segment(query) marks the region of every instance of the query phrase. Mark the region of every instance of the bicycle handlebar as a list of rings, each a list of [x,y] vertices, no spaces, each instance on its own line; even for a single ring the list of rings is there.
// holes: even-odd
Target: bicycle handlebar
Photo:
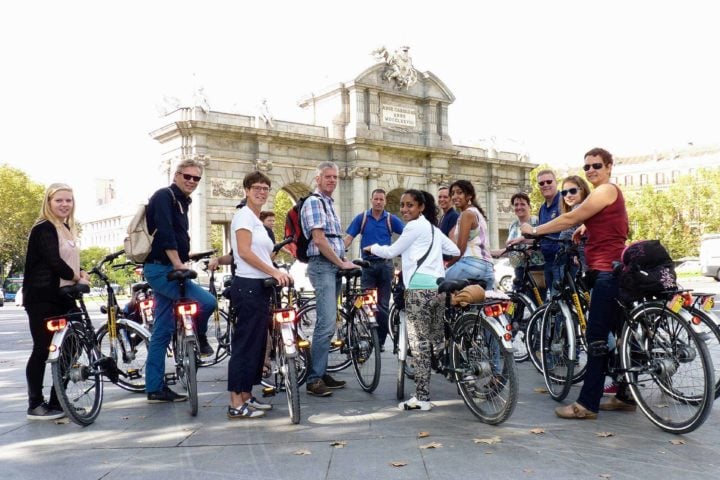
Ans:
[[[290,243],[292,243],[293,239],[292,237],[287,237],[282,241],[274,245],[273,249],[273,253],[276,253],[282,249],[282,248]]]

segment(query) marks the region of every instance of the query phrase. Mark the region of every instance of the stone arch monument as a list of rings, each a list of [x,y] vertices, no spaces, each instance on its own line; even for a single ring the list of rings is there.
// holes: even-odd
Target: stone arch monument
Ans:
[[[205,163],[205,172],[191,204],[191,234],[193,251],[209,247],[211,224],[229,225],[237,203],[243,196],[242,177],[256,168],[271,177],[274,192],[285,190],[295,200],[314,188],[315,167],[321,162],[329,160],[339,164],[341,181],[334,195],[343,224],[347,225],[355,214],[369,207],[369,193],[377,187],[388,191],[389,210],[396,212],[401,192],[408,188],[423,189],[435,193],[438,187],[461,177],[472,181],[478,193],[478,200],[487,211],[491,247],[497,247],[507,234],[507,228],[514,218],[508,206],[510,197],[519,190],[530,191],[529,171],[536,166],[521,154],[453,144],[448,130],[448,106],[456,100],[445,84],[433,72],[417,72],[407,55],[404,60],[392,56],[407,52],[407,47],[388,55],[376,54],[379,61],[348,82],[339,83],[303,99],[299,103],[310,119],[308,123],[296,123],[273,118],[271,122],[257,122],[256,116],[225,113],[196,107],[179,108],[163,117],[165,124],[150,135],[164,146],[163,164],[169,176],[175,163],[185,158],[195,158]],[[271,210],[274,199],[272,194],[266,207]],[[396,69],[393,61],[406,63]]]

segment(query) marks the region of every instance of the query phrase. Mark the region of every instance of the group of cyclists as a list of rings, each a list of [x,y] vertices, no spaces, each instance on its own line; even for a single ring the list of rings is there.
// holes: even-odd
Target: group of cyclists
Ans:
[[[410,399],[399,404],[401,410],[431,410],[430,382],[432,351],[442,337],[444,300],[438,294],[438,280],[472,279],[491,291],[495,285],[492,258],[505,252],[490,249],[487,220],[471,182],[459,179],[440,192],[440,209],[431,193],[409,188],[400,196],[400,219],[384,211],[385,193],[381,188],[372,192],[372,208],[357,215],[344,233],[332,196],[338,184],[339,168],[334,162],[322,162],[316,169],[316,190],[304,203],[300,213],[303,232],[308,239],[308,276],[315,292],[317,317],[312,339],[306,390],[309,395],[327,398],[346,383],[327,374],[328,357],[335,328],[341,284],[337,271],[360,268],[346,258],[346,247],[360,234],[362,256],[371,263],[363,275],[363,288],[377,288],[381,329],[386,326],[394,257],[401,257],[408,339],[415,363],[415,393]],[[634,410],[625,385],[621,384],[616,397],[602,403],[609,333],[619,328],[618,281],[611,273],[613,261],[619,261],[628,237],[628,220],[622,191],[611,182],[612,154],[598,147],[584,154],[584,175],[594,188],[592,192],[580,176],[567,177],[559,187],[553,171],[540,171],[537,183],[545,200],[537,218],[530,213],[530,198],[521,191],[510,200],[519,219],[510,226],[508,245],[527,243],[526,237],[556,234],[584,245],[578,260],[566,259],[572,269],[585,264],[592,286],[587,342],[592,348],[582,389],[576,402],[556,409],[558,417],[570,419],[594,419],[599,410]],[[285,270],[275,267],[272,256],[274,242],[260,217],[271,191],[271,179],[257,170],[243,177],[244,205],[235,212],[231,225],[231,253],[210,261],[210,267],[233,263],[234,273],[230,291],[236,317],[228,365],[229,419],[263,417],[273,406],[258,399],[252,389],[262,381],[273,292],[263,281],[271,277],[281,286],[290,286],[293,280]],[[45,193],[40,219],[30,234],[24,286],[25,299],[34,345],[27,369],[30,419],[52,419],[63,415],[53,393],[46,403],[42,393],[42,377],[50,340],[42,319],[63,313],[73,306],[57,292],[63,282],[88,282],[87,274],[79,268],[72,189],[68,185],[52,184]],[[154,323],[146,367],[146,394],[149,403],[186,401],[187,397],[170,389],[165,382],[165,355],[175,327],[171,308],[179,294],[176,282],[168,281],[169,272],[189,269],[190,246],[188,209],[203,174],[203,164],[192,159],[178,163],[171,186],[155,191],[147,207],[148,230],[155,232],[151,251],[144,264],[144,276],[154,295]],[[207,336],[208,320],[217,306],[217,299],[194,282],[186,282],[186,296],[199,302],[198,335],[200,354],[213,354]],[[556,243],[543,242],[527,268],[544,270],[549,291],[558,277],[560,265],[555,258]],[[388,332],[380,330],[381,348]]]

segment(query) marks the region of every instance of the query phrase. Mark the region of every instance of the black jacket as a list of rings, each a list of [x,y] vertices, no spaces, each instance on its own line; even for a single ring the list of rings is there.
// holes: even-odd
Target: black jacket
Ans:
[[[23,302],[25,306],[46,302],[55,303],[63,302],[59,297],[59,287],[60,279],[72,280],[75,275],[72,269],[59,255],[59,239],[55,225],[51,222],[46,220],[34,226],[31,231],[28,242],[23,283]]]
[[[149,201],[146,213],[147,224],[149,232],[155,231],[151,252],[146,259],[146,263],[159,262],[165,264],[171,263],[164,250],[177,250],[180,259],[183,263],[189,261],[190,244],[188,210],[191,200],[174,183],[168,187],[160,189],[153,194]]]

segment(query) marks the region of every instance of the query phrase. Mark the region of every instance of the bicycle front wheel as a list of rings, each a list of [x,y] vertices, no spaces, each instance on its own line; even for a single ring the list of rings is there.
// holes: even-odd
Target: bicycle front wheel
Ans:
[[[692,328],[704,342],[708,350],[714,368],[715,388],[714,396],[716,400],[720,395],[720,328],[716,322],[717,318],[711,313],[706,312],[698,308],[692,307],[688,309],[693,318]]]
[[[182,366],[185,378],[185,384],[187,391],[190,408],[190,412],[192,416],[196,416],[198,412],[197,364],[197,342],[195,338],[189,337],[183,338],[183,345]]]
[[[549,305],[550,304],[545,303],[533,311],[528,321],[525,334],[525,347],[528,353],[528,357],[533,365],[540,374],[543,370],[541,356],[540,344],[541,334],[540,336],[541,328],[542,318]]]
[[[575,366],[575,361],[573,357],[576,352],[575,339],[575,332],[572,319],[566,316],[567,311],[553,301],[544,312],[541,323],[540,350],[544,381],[552,400],[561,401],[566,398],[572,385],[573,373]]]
[[[622,366],[632,394],[641,410],[653,423],[666,432],[680,434],[692,432],[704,423],[710,413],[714,397],[714,381],[713,366],[706,346],[682,315],[672,312],[661,302],[648,302],[634,309],[630,314],[632,321],[625,325],[619,346]]]
[[[286,394],[290,419],[293,424],[298,424],[301,418],[300,413],[300,408],[299,389],[297,364],[293,358],[287,358],[284,353],[281,353],[280,367],[283,374]]]
[[[351,364],[351,360],[348,349],[347,340],[347,315],[341,310],[337,312],[336,327],[330,342],[327,366],[327,372],[337,372],[345,369]],[[317,318],[316,304],[308,304],[297,314],[298,330],[298,335],[312,344],[314,331]]]
[[[103,397],[103,379],[97,364],[99,357],[97,352],[79,328],[74,328],[71,323],[59,348],[59,357],[52,365],[52,374],[55,390],[59,401],[63,409],[70,419],[78,425],[85,426],[92,424],[100,413]]]
[[[453,333],[451,356],[451,368],[461,396],[466,405],[476,417],[485,423],[494,425],[502,423],[510,417],[516,405],[518,397],[518,382],[516,366],[512,353],[503,348],[500,338],[493,328],[488,324],[488,320],[478,313],[465,312],[456,321]]]
[[[135,323],[127,320],[118,320],[116,326],[116,338],[111,338],[107,322],[100,326],[96,334],[102,356],[113,358],[121,373],[118,380],[117,385],[125,390],[136,393],[145,393],[146,365],[150,338],[146,331]]]
[[[373,392],[379,384],[381,365],[380,348],[377,327],[374,323],[372,325],[369,319],[362,310],[356,310],[353,322],[349,325],[348,334],[348,345],[350,354],[356,377],[362,389],[367,392]]]
[[[535,308],[535,304],[526,297],[511,291],[507,293],[511,300],[509,311],[507,312],[512,329],[514,354],[515,361],[518,363],[523,362],[528,360],[530,356],[527,346],[526,339],[528,322]]]

